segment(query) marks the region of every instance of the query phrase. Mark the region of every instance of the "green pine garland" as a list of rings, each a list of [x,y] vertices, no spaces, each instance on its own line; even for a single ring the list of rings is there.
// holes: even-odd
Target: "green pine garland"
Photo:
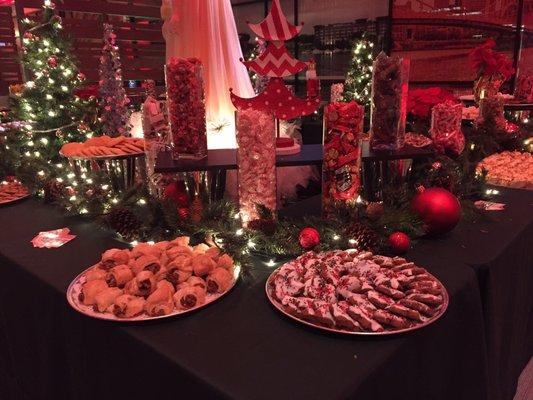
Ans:
[[[331,218],[309,217],[301,219],[281,218],[267,229],[244,229],[235,204],[225,201],[204,204],[201,222],[195,223],[179,212],[172,200],[160,200],[150,194],[145,183],[123,193],[114,189],[114,182],[103,172],[85,171],[82,177],[74,175],[58,152],[64,142],[83,141],[92,134],[90,129],[80,129],[80,122],[92,114],[92,105],[77,98],[72,92],[83,84],[68,44],[61,36],[61,19],[54,15],[52,8],[45,8],[44,19],[40,24],[29,25],[30,33],[24,36],[25,54],[23,64],[32,79],[15,104],[15,118],[28,122],[23,130],[9,132],[0,142],[0,176],[15,175],[33,188],[39,189],[50,178],[64,185],[64,196],[53,200],[67,213],[95,218],[104,226],[112,229],[108,216],[115,210],[128,210],[141,222],[133,237],[122,238],[129,241],[161,241],[184,235],[191,236],[194,242],[209,242],[217,245],[230,254],[243,266],[249,264],[252,254],[268,257],[291,257],[305,252],[298,242],[302,228],[312,227],[318,230],[321,240],[316,250],[344,249],[353,246],[346,232],[347,221],[366,225],[379,235],[383,246],[379,251],[386,252],[387,237],[394,231],[401,231],[416,239],[424,234],[422,223],[410,210],[411,200],[419,186],[442,186],[452,191],[462,202],[464,214],[469,218],[476,218],[476,212],[471,199],[484,196],[485,173],[476,171],[477,164],[486,156],[499,151],[521,149],[524,139],[519,135],[510,136],[506,133],[496,132],[489,126],[478,127],[467,134],[466,150],[458,157],[438,156],[428,162],[416,165],[407,181],[387,189],[384,195],[384,211],[380,216],[368,215],[366,204],[356,203],[349,205],[337,204]],[[345,89],[345,99],[368,105],[370,100],[373,42],[364,36],[354,46],[353,68],[348,73]],[[266,222],[272,224],[273,212],[258,204],[259,228]]]

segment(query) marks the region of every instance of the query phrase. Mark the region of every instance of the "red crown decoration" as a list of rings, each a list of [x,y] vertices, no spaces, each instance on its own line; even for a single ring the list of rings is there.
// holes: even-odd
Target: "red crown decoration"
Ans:
[[[307,69],[308,64],[292,57],[285,46],[285,41],[292,39],[300,34],[303,25],[296,26],[289,23],[281,8],[279,0],[274,0],[268,16],[258,24],[248,24],[251,30],[259,37],[268,42],[265,50],[256,58],[250,61],[240,60],[246,67],[260,75],[271,77],[263,92],[252,98],[243,98],[235,95],[230,88],[232,104],[239,110],[250,108],[266,112],[273,113],[276,118],[283,120],[288,120],[311,114],[317,110],[320,105],[320,96],[315,96],[302,99],[295,96],[285,85],[283,77],[294,75]]]

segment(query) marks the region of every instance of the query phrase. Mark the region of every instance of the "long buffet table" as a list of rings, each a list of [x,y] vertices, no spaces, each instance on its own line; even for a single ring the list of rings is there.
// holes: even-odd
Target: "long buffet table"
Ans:
[[[191,396],[197,399],[405,399],[511,399],[519,373],[533,352],[531,340],[533,333],[533,192],[502,190],[501,200],[509,205],[506,211],[489,214],[489,218],[473,225],[465,221],[448,237],[421,241],[408,255],[443,282],[450,294],[450,305],[444,316],[434,324],[415,332],[393,337],[349,337],[326,334],[300,325],[280,315],[268,302],[264,293],[265,281],[272,269],[258,259],[251,269],[251,275],[241,280],[230,294],[204,309],[186,316],[151,323],[121,324],[90,319],[71,310],[64,297],[68,284],[81,271],[96,262],[104,249],[124,246],[90,222],[65,217],[52,208],[30,200],[0,210],[0,399],[118,399],[162,399]],[[67,226],[79,237],[62,248],[52,250],[34,249],[29,242],[37,232]]]

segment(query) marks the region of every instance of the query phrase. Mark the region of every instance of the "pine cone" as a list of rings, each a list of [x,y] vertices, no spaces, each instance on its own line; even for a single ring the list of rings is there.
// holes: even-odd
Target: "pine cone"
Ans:
[[[272,219],[265,219],[259,218],[261,219],[256,219],[249,222],[248,224],[248,228],[252,230],[261,232],[265,234],[266,235],[270,236],[274,234],[277,228],[277,226],[276,222]]]
[[[384,213],[384,208],[383,203],[376,202],[372,202],[367,205],[366,212],[367,216],[372,220],[378,220]]]
[[[137,237],[141,226],[141,222],[139,220],[131,210],[119,207],[114,209],[107,215],[106,220],[110,227],[116,231],[122,236],[127,239],[133,239]]]
[[[201,221],[202,220],[203,210],[203,205],[201,200],[198,196],[196,197],[195,197],[191,205],[190,210],[190,217],[192,222],[197,223]]]
[[[52,203],[57,201],[66,195],[66,188],[64,184],[54,179],[48,180],[45,184],[43,188],[44,192],[44,203]]]
[[[367,226],[360,223],[354,223],[345,228],[345,234],[348,240],[352,240],[356,242],[349,243],[354,247],[359,250],[366,250],[376,252],[379,248],[381,240],[377,233],[372,229]]]

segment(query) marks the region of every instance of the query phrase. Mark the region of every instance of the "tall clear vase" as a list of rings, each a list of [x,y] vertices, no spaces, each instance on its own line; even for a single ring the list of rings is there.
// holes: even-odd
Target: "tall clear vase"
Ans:
[[[392,151],[397,150],[403,147],[405,140],[405,132],[410,63],[408,59],[404,59],[396,56],[390,57],[381,52],[373,63],[372,90],[371,115],[370,145],[372,150],[382,151],[385,150]]]
[[[259,218],[257,204],[266,207],[275,214],[277,202],[275,126],[274,116],[269,113],[248,109],[237,112],[237,140],[238,146],[237,155],[238,171],[239,205],[241,217],[246,227],[250,221]]]
[[[204,90],[203,68],[201,62],[194,58],[171,58],[165,68],[167,88],[167,103],[171,134],[170,134],[172,154],[174,159],[201,159],[207,156],[207,143],[205,97]]]
[[[324,110],[324,132],[323,136],[324,152],[322,183],[322,212],[326,217],[330,215],[334,205],[339,203],[352,204],[358,199],[361,182],[360,176],[361,164],[361,138],[363,129],[364,107],[354,102],[344,103],[338,102],[327,105]]]

